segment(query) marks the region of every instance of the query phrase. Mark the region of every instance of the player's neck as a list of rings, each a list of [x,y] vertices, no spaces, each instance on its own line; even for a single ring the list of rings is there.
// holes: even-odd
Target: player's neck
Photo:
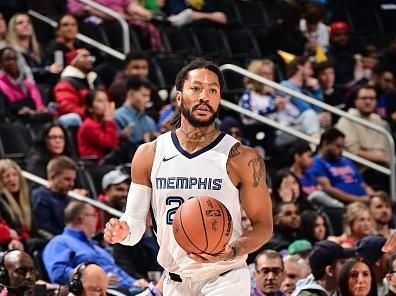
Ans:
[[[219,131],[215,128],[214,124],[210,126],[198,128],[199,127],[194,127],[188,124],[183,124],[182,122],[181,128],[177,129],[176,134],[181,145],[186,151],[193,152],[198,150],[208,145],[219,135]]]

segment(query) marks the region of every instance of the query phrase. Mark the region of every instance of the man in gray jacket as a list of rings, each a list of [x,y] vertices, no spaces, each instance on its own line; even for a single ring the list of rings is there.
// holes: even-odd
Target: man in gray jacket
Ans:
[[[337,295],[337,277],[342,265],[342,260],[354,256],[355,252],[355,249],[345,249],[335,242],[324,240],[315,244],[309,258],[309,264],[311,268],[311,273],[308,277],[297,282],[297,286],[292,296],[328,296]]]

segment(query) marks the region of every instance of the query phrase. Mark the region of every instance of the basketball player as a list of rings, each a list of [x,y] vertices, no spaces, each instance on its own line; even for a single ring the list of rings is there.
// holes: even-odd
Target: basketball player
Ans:
[[[215,120],[218,112],[223,86],[223,77],[217,66],[202,59],[196,59],[182,69],[176,77],[177,103],[181,111],[179,126],[175,131],[166,133],[158,137],[156,141],[140,146],[133,159],[131,173],[132,181],[128,197],[126,211],[120,220],[111,219],[106,225],[104,238],[110,243],[135,244],[141,239],[145,229],[145,221],[150,205],[157,225],[157,238],[160,246],[158,261],[168,273],[164,282],[164,295],[229,295],[248,296],[250,292],[250,281],[249,272],[245,262],[247,254],[256,250],[269,240],[272,234],[272,213],[270,196],[266,184],[266,174],[263,160],[254,149],[241,145],[236,139],[215,129]],[[234,230],[230,243],[218,255],[198,254],[186,254],[174,239],[172,227],[172,218],[178,207],[190,197],[204,195],[211,196],[221,201],[228,209],[232,217]],[[252,225],[249,230],[242,232],[240,202]]]

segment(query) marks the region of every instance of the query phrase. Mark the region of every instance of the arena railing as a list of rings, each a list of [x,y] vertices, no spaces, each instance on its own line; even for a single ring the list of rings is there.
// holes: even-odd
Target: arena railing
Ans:
[[[348,158],[365,166],[373,169],[384,174],[389,175],[390,179],[390,193],[393,201],[396,201],[396,194],[395,147],[393,137],[386,129],[334,107],[296,91],[283,86],[275,82],[262,77],[233,64],[225,64],[220,67],[221,71],[232,71],[269,86],[275,89],[297,98],[335,114],[348,119],[356,123],[383,134],[386,138],[391,152],[389,156],[389,168],[380,165],[346,151],[343,152],[343,155]],[[297,137],[308,142],[318,145],[318,141],[310,136],[289,127],[279,125],[279,123],[266,117],[253,112],[223,99],[220,103],[225,107],[252,118],[263,123]]]
[[[76,200],[87,203],[95,207],[107,212],[112,215],[116,217],[120,217],[123,213],[101,202],[85,196],[76,193],[72,191],[69,191],[68,196],[69,196],[75,200]],[[49,187],[48,182],[48,181],[44,179],[26,171],[22,171],[22,175],[27,179],[32,182],[42,185],[48,188]]]
[[[126,55],[124,53],[120,52],[93,39],[87,36],[80,33],[78,33],[76,37],[77,39],[98,49],[113,57],[114,57],[120,60],[125,60]],[[33,17],[41,21],[46,23],[51,26],[55,28],[58,24],[53,20],[35,11],[29,9],[28,13]],[[128,37],[129,39],[129,34]]]

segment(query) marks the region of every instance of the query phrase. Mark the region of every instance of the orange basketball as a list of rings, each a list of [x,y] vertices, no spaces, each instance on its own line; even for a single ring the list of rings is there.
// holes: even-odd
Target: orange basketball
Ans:
[[[216,254],[223,250],[225,246],[229,241],[233,232],[233,227],[232,218],[228,210],[221,202],[214,198],[208,196],[192,197],[180,206],[176,212],[173,219],[173,230],[174,236],[177,242],[186,252],[196,254],[203,253],[212,254]]]

